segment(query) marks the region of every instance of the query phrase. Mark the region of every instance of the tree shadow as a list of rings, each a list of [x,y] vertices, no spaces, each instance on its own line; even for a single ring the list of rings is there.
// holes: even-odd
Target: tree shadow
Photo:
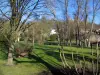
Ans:
[[[16,61],[16,64],[21,63],[29,63],[33,64],[34,63],[38,63],[38,61],[23,61],[25,60],[21,61],[23,60],[20,61],[15,58],[14,57],[14,61]]]
[[[43,47],[45,48],[41,47],[39,47],[35,49],[39,49],[43,50],[46,54],[55,58],[59,61],[61,61],[60,57],[59,48],[49,47]],[[77,55],[76,51],[66,50],[67,53],[63,53],[65,54],[66,59],[71,60],[72,60],[72,53],[73,51],[74,60],[77,61],[83,60],[83,55],[82,53],[78,53]],[[85,60],[91,62],[92,60],[95,61],[95,64],[97,60],[98,59],[87,56],[88,55],[92,55],[91,54],[90,52],[85,52],[85,54],[88,54],[86,55],[84,56]],[[96,56],[96,53],[94,53],[94,56]],[[58,50],[58,51],[57,52],[57,50]]]
[[[57,74],[64,75],[60,70],[59,66],[62,66],[56,63],[57,62],[52,61],[50,62],[53,62],[53,65],[52,65],[44,60],[42,58],[35,54],[36,55],[31,55],[30,54],[29,59],[35,59],[37,61],[21,61],[14,59],[17,63],[41,63],[47,67],[49,71],[52,71],[50,72],[54,75],[59,75]],[[46,73],[46,74],[43,75],[46,75],[47,74],[47,72],[43,72],[41,73]],[[55,65],[57,67],[52,66]],[[39,75],[41,75],[40,73]]]
[[[46,51],[45,53],[50,56],[51,56],[55,58],[59,61],[61,61],[59,54],[59,52]],[[83,60],[83,58],[82,54],[80,54],[74,53],[73,56],[75,61],[80,62],[78,61]],[[72,60],[72,54],[69,50],[70,53],[64,53],[64,54],[66,58],[66,59],[71,60]],[[96,64],[97,59],[96,58],[92,58],[91,56],[91,58],[87,56],[84,56],[85,60],[91,62],[92,60],[95,61]]]

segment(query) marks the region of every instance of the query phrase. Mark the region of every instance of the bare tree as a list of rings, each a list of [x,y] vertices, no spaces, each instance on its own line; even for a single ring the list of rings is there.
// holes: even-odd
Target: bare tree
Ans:
[[[89,7],[88,6],[89,0],[85,0],[84,5],[84,28],[85,32],[84,33],[84,40],[86,48],[87,46],[87,41],[86,43],[87,34],[86,36],[87,26],[88,14],[89,16],[88,12],[89,14]]]
[[[76,11],[74,15],[74,19],[76,23],[76,44],[79,45],[80,45],[80,40],[79,35],[80,37],[80,24],[82,13],[82,6],[83,0],[76,0]]]
[[[5,18],[9,19],[10,23],[9,24],[10,27],[9,36],[4,35],[8,41],[9,48],[8,53],[8,60],[7,65],[13,65],[13,57],[14,45],[16,38],[16,36],[18,36],[20,31],[23,31],[23,28],[26,28],[25,25],[24,25],[33,13],[36,8],[37,10],[38,3],[39,5],[40,0],[35,1],[33,0],[9,0],[5,1],[7,4],[6,6],[5,4],[5,6],[9,7],[9,10],[6,12],[8,12],[12,15],[10,16],[9,16],[5,13],[3,9],[0,9],[0,11],[2,14],[2,16],[7,17]],[[1,1],[0,4],[2,4],[3,3],[2,7],[3,7],[3,5],[4,7],[4,2]],[[24,20],[22,19],[25,15],[26,16]]]
[[[64,0],[64,3],[60,0],[57,2],[60,3],[58,2],[62,3],[63,6],[64,4],[64,10],[63,11],[65,18],[66,21],[64,22],[59,22],[55,20],[59,20],[58,19],[56,16],[56,10],[55,12],[56,8],[54,5],[54,7],[52,6],[51,8],[52,3],[51,1],[51,4],[47,4],[50,6],[48,7],[47,7],[50,11],[54,17],[54,20],[56,25],[56,29],[58,37],[58,40],[59,44],[58,44],[60,47],[59,51],[61,60],[63,64],[64,69],[63,67],[63,73],[67,74],[66,73],[65,68],[67,68],[71,69],[71,68],[67,62],[66,57],[65,59],[64,48],[63,46],[66,44],[66,38],[68,35],[67,36],[68,22],[68,1],[70,0]]]
[[[94,21],[97,14],[100,9],[100,0],[93,0],[92,9],[92,16],[91,29],[89,36],[89,39],[91,37],[93,29],[94,29]],[[96,72],[97,70],[96,75],[98,74],[98,59],[99,61],[98,56],[98,41],[97,44],[97,67]],[[94,68],[94,62],[92,58],[92,66],[93,74],[95,75]],[[91,53],[91,55],[94,56],[94,53],[92,48]],[[89,47],[90,45],[90,39],[88,45]],[[92,45],[92,44],[91,43],[91,45]]]

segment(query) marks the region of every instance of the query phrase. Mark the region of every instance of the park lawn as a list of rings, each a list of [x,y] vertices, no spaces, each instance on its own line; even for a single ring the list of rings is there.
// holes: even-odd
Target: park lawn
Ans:
[[[0,75],[37,75],[41,72],[46,71],[50,71],[51,69],[58,68],[62,68],[62,65],[61,60],[59,54],[59,50],[57,49],[61,47],[58,46],[50,45],[35,45],[35,46],[32,53],[31,58],[26,58],[28,57],[22,58],[18,58],[14,59],[15,65],[13,66],[5,66],[6,60],[1,58],[5,57],[4,56],[0,58],[1,59],[0,62]],[[70,47],[64,47],[65,56],[68,64],[71,66],[74,66],[74,62],[72,60],[72,52],[73,52],[75,63],[76,64],[81,64],[79,63],[83,64],[84,60],[83,62],[83,55],[85,58],[86,64],[87,64],[86,66],[90,68],[91,68],[91,64],[90,62],[92,58],[95,60],[96,60],[96,56],[91,56],[91,49],[84,48]],[[96,50],[93,51],[96,52]],[[1,53],[2,55],[2,52]]]
[[[44,65],[35,61],[32,63],[29,62],[31,60],[25,59],[21,59],[22,61],[27,60],[28,61],[27,63],[23,62],[24,63],[19,63],[13,66],[6,66],[5,63],[7,61],[4,61],[0,60],[0,75],[36,75],[41,72],[44,71],[48,71],[47,67]]]
[[[77,65],[78,64],[80,63],[78,62],[84,62],[83,59],[83,55],[84,57],[86,62],[91,63],[89,62],[93,59],[94,60],[96,60],[96,49],[93,49],[94,53],[94,56],[91,55],[91,49],[85,48],[72,47],[68,47],[64,46],[64,51],[66,59],[69,65],[70,64],[72,67],[74,65],[72,59],[72,54],[73,52],[74,59]],[[44,54],[47,55],[49,55],[50,58],[55,59],[56,62],[61,62],[59,54],[59,49],[57,48],[61,48],[59,46],[51,45],[44,45],[46,46],[42,45],[44,46],[36,46],[35,45],[36,49],[41,49],[41,52],[43,52],[44,53],[43,55],[44,57]],[[39,50],[36,50],[37,54],[40,56],[42,56],[42,54],[39,54],[40,52]],[[46,58],[49,56],[45,57]]]

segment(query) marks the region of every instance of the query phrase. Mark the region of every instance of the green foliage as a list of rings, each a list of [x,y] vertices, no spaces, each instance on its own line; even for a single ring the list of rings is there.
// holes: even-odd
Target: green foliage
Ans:
[[[28,32],[24,32],[24,34],[25,34],[22,38],[25,38],[25,35],[28,36],[29,38],[28,39],[32,41],[34,36],[34,41],[35,41],[40,44],[43,44],[46,39],[48,38],[51,31],[51,29],[53,26],[53,21],[51,20],[47,20],[44,16],[40,21],[34,22],[29,23],[31,24],[33,24],[29,27]]]
[[[2,33],[0,36],[0,41],[6,41],[6,39],[3,35]]]
[[[0,41],[0,59],[6,59],[7,57],[7,49],[4,44],[5,43],[1,43]]]
[[[32,49],[32,43],[21,41],[17,43],[15,43],[15,48],[26,49]]]
[[[28,53],[32,51],[33,47],[32,43],[24,42],[25,41],[21,41],[17,43],[15,43],[15,54],[26,52],[28,52]]]
[[[52,34],[54,35],[50,35],[50,41],[57,41],[57,34]]]
[[[58,45],[60,43],[57,41],[47,41],[43,44],[48,45]]]
[[[7,58],[7,54],[2,51],[0,51],[0,59],[4,60],[5,59]]]
[[[0,32],[0,41],[6,41],[8,36],[9,36],[10,33],[11,35],[10,31],[11,27],[10,29],[9,22],[5,22],[3,26],[2,27],[1,31]]]

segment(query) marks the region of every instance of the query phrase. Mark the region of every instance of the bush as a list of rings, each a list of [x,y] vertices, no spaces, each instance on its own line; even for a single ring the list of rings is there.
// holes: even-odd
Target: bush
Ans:
[[[48,45],[58,45],[60,43],[57,41],[47,41],[43,44]]]
[[[32,43],[27,43],[23,41],[24,42],[21,42],[15,43],[15,52],[16,56],[26,56],[30,53],[32,52],[32,47],[33,49]]]
[[[0,41],[0,59],[6,59],[7,57],[7,49],[4,44],[5,43],[1,43]]]
[[[50,35],[50,41],[57,41],[57,34],[52,34],[54,35]]]

